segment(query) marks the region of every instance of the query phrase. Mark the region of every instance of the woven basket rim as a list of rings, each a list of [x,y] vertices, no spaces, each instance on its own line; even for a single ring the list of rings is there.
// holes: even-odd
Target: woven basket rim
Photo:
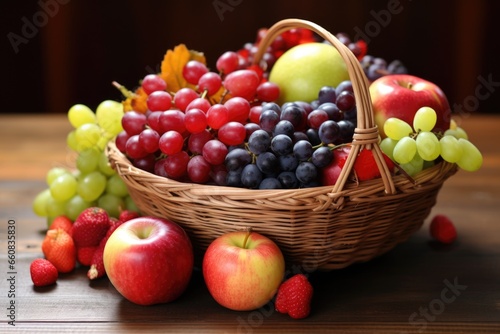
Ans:
[[[245,193],[247,197],[256,198],[263,197],[267,197],[271,194],[277,197],[304,197],[324,195],[328,196],[332,199],[332,203],[343,197],[349,196],[350,197],[362,198],[365,191],[369,195],[378,194],[397,196],[413,191],[411,189],[417,190],[429,181],[438,181],[439,178],[446,179],[457,171],[457,165],[442,160],[432,166],[425,169],[420,172],[410,180],[405,174],[399,174],[394,176],[394,184],[398,192],[389,194],[384,191],[384,186],[380,178],[376,178],[360,182],[356,180],[352,179],[348,182],[343,190],[335,192],[333,186],[329,185],[325,185],[307,188],[283,189],[250,189],[238,187],[223,186],[212,184],[201,184],[190,182],[179,181],[154,174],[134,166],[128,158],[123,153],[118,150],[114,141],[110,141],[106,148],[106,153],[115,169],[120,164],[120,171],[126,170],[131,174],[146,176],[158,184],[167,184],[171,186],[186,188],[191,188],[191,192],[195,192],[201,195],[228,196],[237,196]]]

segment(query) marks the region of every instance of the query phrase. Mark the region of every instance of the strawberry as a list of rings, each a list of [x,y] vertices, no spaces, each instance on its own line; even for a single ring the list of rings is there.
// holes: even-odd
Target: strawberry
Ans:
[[[54,284],[57,280],[58,276],[58,271],[56,267],[49,261],[45,259],[39,258],[33,261],[30,265],[30,273],[32,281],[34,285],[39,287],[41,286],[45,286]]]
[[[94,253],[98,247],[99,246],[88,246],[86,247],[77,247],[77,260],[81,265],[86,266],[90,266]]]
[[[71,236],[61,228],[58,229],[48,230],[45,238],[42,243],[42,250],[46,259],[52,263],[57,269],[59,273],[67,273],[73,270],[76,264],[76,250],[75,245]]]
[[[96,207],[91,207],[86,209],[78,216],[73,225],[73,238],[77,247],[79,248],[93,246],[98,246],[101,240],[105,235],[110,225],[109,217],[108,213],[104,209]]]
[[[103,262],[103,256],[104,248],[108,239],[111,235],[120,225],[124,223],[124,221],[120,221],[112,218],[112,224],[108,230],[105,237],[101,241],[99,245],[93,255],[91,262],[91,267],[87,273],[87,277],[91,280],[102,277],[106,274]]]
[[[137,218],[140,216],[138,212],[130,210],[124,210],[122,211],[121,211],[118,219],[123,222],[136,218]]]
[[[353,168],[359,181],[364,181],[376,178],[381,176],[379,169],[373,156],[373,151],[366,149],[360,151],[354,164]],[[390,171],[394,170],[394,164],[390,158],[383,153],[382,153],[385,161]]]
[[[287,314],[294,319],[299,319],[307,317],[310,312],[310,305],[313,293],[313,288],[305,275],[301,274],[296,274],[281,284],[278,290],[275,302],[275,308],[278,312]]]
[[[447,216],[443,215],[435,215],[430,224],[430,233],[432,237],[441,243],[446,244],[451,244],[457,237],[457,232],[455,227],[453,223]]]
[[[55,218],[52,222],[49,228],[50,229],[54,229],[61,228],[67,232],[71,237],[72,235],[73,222],[66,216],[62,215]]]

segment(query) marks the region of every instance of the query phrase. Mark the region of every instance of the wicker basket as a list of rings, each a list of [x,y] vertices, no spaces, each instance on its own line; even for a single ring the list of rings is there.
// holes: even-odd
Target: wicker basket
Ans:
[[[134,167],[112,142],[108,147],[108,157],[128,187],[131,197],[143,214],[165,217],[180,224],[188,233],[199,257],[213,240],[224,233],[249,227],[275,241],[281,249],[288,263],[301,266],[309,271],[340,269],[353,263],[367,261],[390,250],[420,228],[434,204],[443,182],[457,171],[456,165],[440,162],[416,175],[413,180],[401,174],[392,175],[383,161],[381,150],[378,144],[380,139],[373,115],[367,80],[357,59],[345,46],[326,30],[312,22],[295,19],[288,19],[279,22],[270,28],[261,43],[256,57],[257,61],[275,37],[286,30],[300,27],[312,30],[336,47],[346,63],[354,89],[358,112],[358,119],[351,150],[339,179],[334,186],[284,190],[254,190],[179,182],[155,175]],[[348,178],[360,149],[372,149],[382,178],[357,183]]]

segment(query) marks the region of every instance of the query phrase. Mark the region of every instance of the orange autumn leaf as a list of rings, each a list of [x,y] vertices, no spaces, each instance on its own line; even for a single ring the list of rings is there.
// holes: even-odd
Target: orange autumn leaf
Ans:
[[[173,49],[167,51],[161,64],[161,77],[167,82],[167,90],[174,93],[185,87],[195,88],[195,86],[188,83],[184,78],[182,74],[183,69],[186,63],[191,60],[196,60],[206,64],[206,60],[203,53],[190,50],[183,44],[180,44]]]
[[[191,60],[196,60],[206,64],[204,53],[188,49],[184,44],[180,44],[173,49],[167,51],[161,64],[161,72],[158,74],[167,82],[167,90],[172,93],[176,92],[180,89],[186,87],[196,89],[196,85],[189,84],[184,78],[182,74],[183,69],[186,63]],[[122,92],[126,99],[122,103],[125,111],[129,111],[133,110],[142,113],[146,113],[148,109],[147,106],[147,100],[148,96],[140,85],[134,92],[129,91],[124,87],[116,83],[114,85]],[[221,98],[223,93],[218,93],[216,98]]]
[[[128,97],[122,102],[124,109],[125,112],[133,110],[142,113],[146,113],[148,108],[147,107],[147,99],[148,95],[146,93],[142,88],[143,87],[138,87],[132,96]]]

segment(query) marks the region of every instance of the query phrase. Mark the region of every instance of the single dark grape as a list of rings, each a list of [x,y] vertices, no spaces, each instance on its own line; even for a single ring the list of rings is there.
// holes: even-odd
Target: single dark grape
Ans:
[[[329,120],[329,121],[324,122],[320,127],[318,131],[318,135],[321,140],[324,144],[330,144],[335,142],[339,137],[340,133],[340,129],[338,123],[334,121]]]
[[[228,171],[226,177],[226,185],[232,187],[242,187],[241,174],[242,176],[242,170],[237,170],[239,171]]]
[[[313,152],[313,148],[311,143],[305,140],[301,140],[296,143],[295,144],[293,148],[293,153],[299,161],[306,161],[311,158]]]
[[[263,179],[259,186],[259,189],[281,189],[283,188],[280,182],[277,178],[270,177],[266,177],[268,178]]]
[[[288,155],[279,156],[279,161],[280,169],[283,171],[295,171],[299,163],[298,159],[296,158],[294,154],[286,154]]]
[[[261,172],[258,167],[254,164],[250,164],[246,166],[242,169],[241,176],[241,183],[245,188],[256,189],[258,188],[263,178],[263,176]]]
[[[280,120],[280,115],[275,111],[271,109],[267,110],[263,110],[260,116],[259,120],[259,124],[262,130],[264,130],[270,133],[272,133],[273,130],[276,125]]]
[[[262,110],[263,111],[269,110],[273,110],[280,115],[281,113],[281,109],[279,105],[273,102],[265,102],[261,104]]]
[[[235,148],[227,153],[224,163],[228,171],[233,171],[242,170],[246,165],[251,163],[252,159],[251,154],[247,150],[240,148]]]
[[[308,140],[308,138],[305,132],[301,131],[295,131],[292,139],[294,143],[295,143],[301,140]]]
[[[308,184],[316,180],[318,174],[316,166],[312,163],[307,161],[299,163],[295,172],[298,181],[303,184]]]
[[[276,135],[283,134],[289,136],[290,138],[293,137],[293,133],[295,132],[295,129],[293,125],[290,121],[286,120],[280,120],[276,125],[274,129],[273,130],[273,136],[278,136]]]
[[[286,155],[292,152],[293,151],[293,147],[294,145],[292,139],[288,136],[284,134],[279,134],[272,138],[271,143],[271,148],[274,153],[280,156],[282,155]]]
[[[338,121],[344,118],[343,114],[339,108],[335,103],[334,103],[329,102],[321,104],[318,108],[320,110],[324,110],[327,114],[329,119],[334,121]]]
[[[335,87],[329,86],[323,86],[320,90],[318,94],[318,99],[319,103],[323,103],[330,102],[335,103],[336,99],[336,91]]]
[[[302,107],[295,105],[291,105],[283,109],[280,118],[282,120],[286,120],[290,121],[293,125],[295,129],[300,130],[305,128],[307,124],[307,116],[305,111]]]
[[[343,91],[338,95],[337,100],[337,107],[341,110],[345,112],[351,110],[355,105],[355,98],[353,93],[347,91]]]
[[[336,92],[337,98],[343,91],[347,91],[353,93],[353,86],[351,81],[349,80],[345,80],[338,84],[336,88]]]
[[[259,125],[255,123],[247,123],[244,125],[246,132],[246,140],[247,142],[251,134],[257,130],[259,130],[261,129]]]
[[[279,168],[279,161],[275,154],[271,152],[265,152],[257,156],[256,163],[257,166],[262,173],[269,175],[278,172]]]
[[[333,160],[334,156],[332,151],[331,151],[329,147],[323,146],[321,147],[320,147],[314,151],[312,156],[311,161],[317,168],[323,168],[329,165]]]
[[[339,139],[336,143],[347,143],[352,142],[352,138],[354,133],[355,127],[353,123],[351,121],[347,120],[342,120],[337,123],[339,127],[340,132],[339,135]]]
[[[297,178],[294,172],[290,172],[286,171],[280,173],[277,178],[283,187],[283,188],[288,189],[295,189],[299,187],[300,183]]]
[[[318,130],[310,128],[306,132],[307,140],[314,146],[321,144],[321,139],[320,139],[318,134]]]
[[[257,154],[257,155],[267,151],[269,149],[271,142],[271,138],[269,134],[269,133],[262,129],[253,132],[250,136],[248,140],[248,145],[249,149],[252,153]]]

